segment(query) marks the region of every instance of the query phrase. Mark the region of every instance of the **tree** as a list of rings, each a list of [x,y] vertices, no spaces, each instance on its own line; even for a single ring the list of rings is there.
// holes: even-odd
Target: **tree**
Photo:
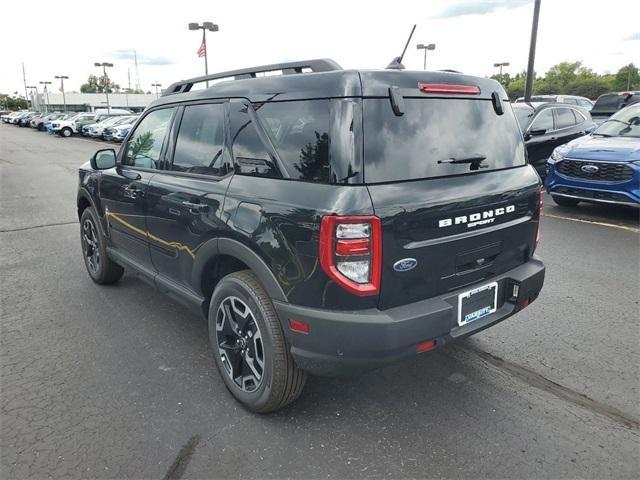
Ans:
[[[81,85],[80,90],[83,93],[105,93],[105,85],[106,87],[107,93],[112,93],[116,91],[120,90],[120,86],[109,78],[107,86],[105,83],[106,78],[103,76],[89,75],[87,82]]]
[[[0,94],[0,106],[7,109],[12,111],[17,110],[24,109],[28,108],[28,104],[27,100],[23,98],[16,95]]]
[[[621,67],[615,75],[614,80],[613,89],[617,91],[630,90],[636,90],[640,89],[640,75],[637,67],[632,62],[631,64]]]

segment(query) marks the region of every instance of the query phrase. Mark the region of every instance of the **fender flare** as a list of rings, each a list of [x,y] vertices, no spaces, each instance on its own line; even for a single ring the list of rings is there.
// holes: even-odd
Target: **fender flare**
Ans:
[[[87,189],[83,187],[80,187],[77,194],[76,206],[78,209],[81,198],[87,200],[95,212],[98,217],[98,227],[104,237],[108,237],[104,224],[104,216],[101,216],[100,212],[97,207],[93,198]],[[80,214],[78,218],[80,221]]]
[[[282,302],[288,302],[286,295],[273,273],[264,260],[256,253],[248,247],[239,241],[227,238],[216,238],[206,242],[198,248],[192,271],[192,285],[200,287],[202,275],[206,266],[210,260],[219,255],[228,255],[236,258],[246,264],[252,272],[256,275],[260,282],[267,292],[271,299]]]

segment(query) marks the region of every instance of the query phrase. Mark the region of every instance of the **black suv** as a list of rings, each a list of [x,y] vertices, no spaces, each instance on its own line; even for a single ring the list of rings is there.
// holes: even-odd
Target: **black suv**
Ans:
[[[159,289],[208,317],[210,341],[218,368],[230,392],[251,411],[266,412],[282,408],[300,396],[307,374],[344,375],[366,371],[434,348],[485,329],[524,308],[538,296],[544,282],[544,264],[535,256],[541,207],[539,176],[526,162],[524,141],[504,90],[497,81],[444,72],[343,70],[331,59],[255,67],[175,83],[141,115],[119,152],[101,149],[80,170],[77,202],[85,264],[92,279],[101,285],[116,282],[126,269],[151,281]],[[196,91],[192,86],[212,81],[216,84]]]

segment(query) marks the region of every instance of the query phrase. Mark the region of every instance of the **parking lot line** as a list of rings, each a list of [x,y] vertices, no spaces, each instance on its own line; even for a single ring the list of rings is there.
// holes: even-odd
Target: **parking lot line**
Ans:
[[[604,222],[594,221],[576,218],[557,215],[551,214],[543,214],[544,217],[546,217],[565,220],[591,224],[620,229],[630,231],[636,233],[640,233],[640,228],[638,228],[621,225]]]

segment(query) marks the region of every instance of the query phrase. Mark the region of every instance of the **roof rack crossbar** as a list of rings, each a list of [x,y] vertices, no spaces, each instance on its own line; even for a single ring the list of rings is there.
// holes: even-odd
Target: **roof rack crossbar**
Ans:
[[[172,84],[163,92],[162,96],[189,92],[195,84],[221,79],[237,80],[249,78],[256,78],[258,73],[263,73],[281,70],[284,75],[304,73],[304,69],[308,69],[312,72],[324,72],[342,70],[341,66],[331,59],[315,59],[311,60],[266,65],[217,73],[193,78],[179,81]]]

